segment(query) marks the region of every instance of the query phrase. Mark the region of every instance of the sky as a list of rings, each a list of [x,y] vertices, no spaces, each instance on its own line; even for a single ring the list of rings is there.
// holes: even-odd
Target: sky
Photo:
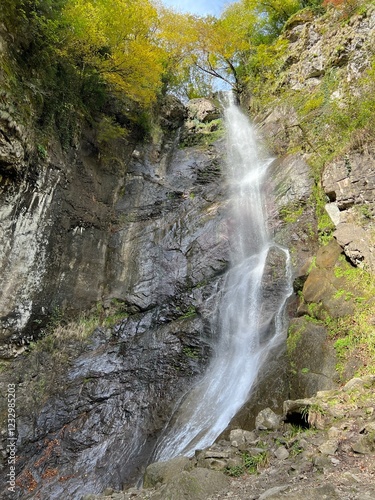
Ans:
[[[183,12],[189,12],[194,14],[203,15],[209,14],[212,15],[220,16],[225,6],[234,2],[229,0],[161,0],[165,6],[174,8],[176,10]]]

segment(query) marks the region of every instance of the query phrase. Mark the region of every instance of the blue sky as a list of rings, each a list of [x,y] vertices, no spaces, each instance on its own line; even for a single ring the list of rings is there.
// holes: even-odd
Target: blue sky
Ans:
[[[222,12],[225,6],[233,2],[229,0],[160,0],[165,6],[174,8],[179,11],[185,12],[189,12],[200,15],[204,15],[209,14],[219,16]]]

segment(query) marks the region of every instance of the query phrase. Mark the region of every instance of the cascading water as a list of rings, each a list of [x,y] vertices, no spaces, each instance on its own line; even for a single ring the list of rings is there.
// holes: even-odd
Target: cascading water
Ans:
[[[192,455],[195,449],[201,449],[211,445],[246,401],[261,365],[272,347],[282,338],[284,305],[291,292],[288,251],[270,240],[266,226],[262,188],[268,164],[260,159],[252,126],[235,104],[232,97],[224,108],[228,139],[228,178],[232,190],[230,227],[231,255],[231,268],[227,275],[224,290],[213,329],[218,340],[212,360],[203,379],[183,397],[157,444],[153,460],[164,461],[179,455]],[[276,290],[272,290],[272,302],[265,292],[267,271],[266,267],[270,265],[270,254],[278,253],[278,264],[282,261],[283,271]]]

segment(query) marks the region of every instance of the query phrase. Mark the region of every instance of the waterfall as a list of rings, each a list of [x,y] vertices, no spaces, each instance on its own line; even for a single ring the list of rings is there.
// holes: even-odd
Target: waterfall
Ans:
[[[212,359],[203,379],[186,394],[179,403],[171,419],[156,445],[153,460],[164,461],[179,455],[191,456],[195,449],[201,449],[211,445],[246,401],[262,364],[272,348],[283,338],[283,311],[287,298],[291,294],[289,256],[288,251],[273,242],[267,231],[262,187],[270,161],[265,161],[260,158],[252,125],[235,104],[232,98],[225,106],[225,118],[227,133],[227,173],[231,191],[231,212],[228,224],[231,244],[231,268],[227,274],[224,288],[213,327],[217,341]],[[268,280],[271,255],[276,255],[279,279],[276,288],[272,282],[271,301]]]

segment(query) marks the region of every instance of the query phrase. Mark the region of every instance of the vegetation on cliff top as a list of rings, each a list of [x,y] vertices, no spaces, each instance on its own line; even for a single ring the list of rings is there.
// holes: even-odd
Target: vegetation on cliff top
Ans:
[[[36,114],[39,127],[56,126],[65,141],[72,135],[73,115],[78,112],[92,117],[100,113],[112,114],[108,110],[116,100],[115,122],[105,122],[107,135],[116,134],[132,120],[145,127],[145,119],[159,98],[168,91],[190,98],[212,93],[213,81],[218,78],[239,92],[261,81],[269,71],[274,70],[277,58],[285,43],[276,41],[285,23],[293,13],[307,7],[321,9],[321,0],[244,0],[231,4],[219,19],[211,16],[201,17],[189,14],[181,14],[148,0],[4,0],[0,20],[6,28],[4,35],[17,62],[16,67],[3,59],[2,65],[8,77],[1,82],[3,87],[11,86],[12,93],[22,97],[26,92],[32,104],[32,115]]]

